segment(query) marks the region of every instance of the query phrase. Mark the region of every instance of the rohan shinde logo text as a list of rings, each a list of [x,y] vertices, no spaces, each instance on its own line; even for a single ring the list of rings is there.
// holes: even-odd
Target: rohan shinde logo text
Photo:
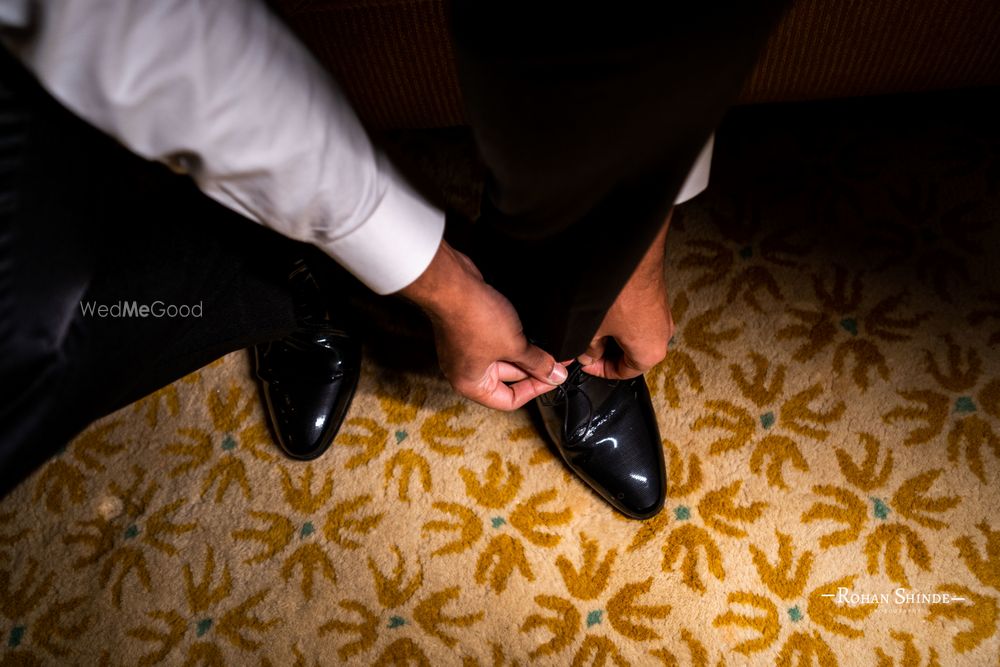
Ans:
[[[845,587],[839,587],[836,594],[826,594],[822,596],[835,598],[834,602],[838,604],[855,605],[877,603],[892,603],[901,605],[920,604],[947,604],[964,601],[965,598],[946,593],[925,593],[911,590],[901,587],[895,589],[891,592],[876,593],[872,592],[855,592]]]

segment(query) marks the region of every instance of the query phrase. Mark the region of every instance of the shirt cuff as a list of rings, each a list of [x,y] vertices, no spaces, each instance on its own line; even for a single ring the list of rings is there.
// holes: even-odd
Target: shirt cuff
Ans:
[[[375,292],[383,295],[397,292],[415,281],[426,269],[433,259],[441,242],[445,225],[445,213],[430,203],[409,184],[383,157],[378,167],[384,172],[386,188],[380,202],[367,220],[347,234],[331,241],[316,244]]]
[[[698,195],[708,187],[714,144],[714,132],[708,140],[696,159],[674,202],[675,205],[680,204]]]

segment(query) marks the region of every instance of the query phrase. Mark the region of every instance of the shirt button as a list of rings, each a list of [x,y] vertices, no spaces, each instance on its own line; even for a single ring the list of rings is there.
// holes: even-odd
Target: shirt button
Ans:
[[[169,155],[166,159],[166,163],[169,168],[176,173],[186,175],[196,171],[200,165],[200,161],[197,155],[188,151],[183,151]]]

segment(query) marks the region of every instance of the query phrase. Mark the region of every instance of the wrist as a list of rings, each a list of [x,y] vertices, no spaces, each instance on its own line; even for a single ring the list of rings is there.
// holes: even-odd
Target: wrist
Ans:
[[[431,316],[444,314],[457,301],[456,297],[462,293],[470,277],[458,255],[446,241],[442,240],[433,259],[426,269],[413,283],[400,290],[399,294],[416,304]]]
[[[660,229],[635,269],[629,282],[634,283],[636,287],[654,287],[662,283],[664,278],[664,268],[666,256],[666,238],[672,214],[672,209],[664,224]]]

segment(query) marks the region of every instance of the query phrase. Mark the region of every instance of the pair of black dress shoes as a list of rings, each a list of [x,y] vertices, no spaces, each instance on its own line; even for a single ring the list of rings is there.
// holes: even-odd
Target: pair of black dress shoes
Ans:
[[[656,419],[644,377],[623,381],[609,381],[583,373],[580,363],[571,364],[566,382],[534,402],[551,442],[574,473],[615,508],[630,518],[647,519],[661,511],[667,490],[662,448]],[[271,425],[280,448],[291,458],[309,461],[323,454],[333,441],[352,400],[361,371],[361,342],[322,305],[321,290],[304,262],[296,263],[290,282],[300,315],[301,329],[285,338],[256,346],[253,350],[256,370]]]

